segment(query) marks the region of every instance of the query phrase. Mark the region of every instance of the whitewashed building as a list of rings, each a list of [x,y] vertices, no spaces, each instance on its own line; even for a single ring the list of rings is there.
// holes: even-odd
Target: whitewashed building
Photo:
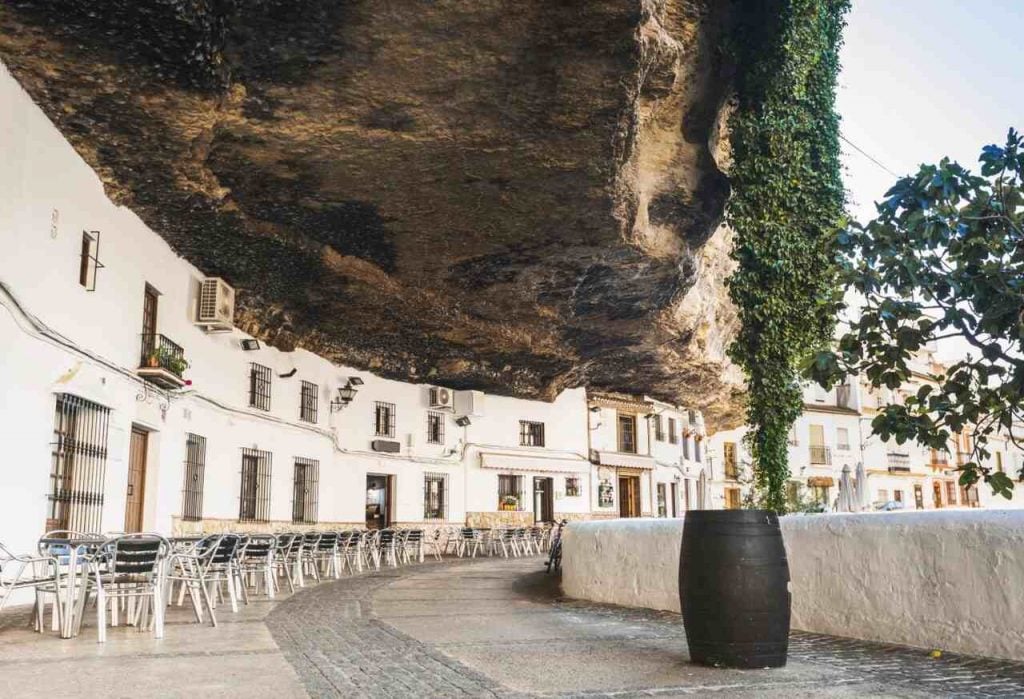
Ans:
[[[1024,508],[1024,487],[1018,487],[1010,500],[997,496],[984,484],[970,488],[959,486],[956,468],[969,458],[970,447],[965,436],[957,436],[946,451],[923,448],[911,441],[901,445],[892,440],[887,442],[872,434],[871,422],[883,406],[899,402],[944,369],[932,352],[924,351],[912,362],[913,377],[898,391],[876,391],[862,383],[842,385],[828,391],[814,384],[804,387],[804,409],[791,431],[789,443],[790,482],[788,495],[792,506],[799,508],[817,506],[829,510],[836,506],[843,467],[848,467],[855,478],[858,463],[864,462],[869,499],[874,508],[935,509],[955,507]],[[746,427],[712,434],[710,459],[713,483],[712,507],[740,508],[751,490],[751,458],[744,442]],[[986,465],[1003,470],[1015,478],[1023,454],[1004,439],[997,439],[989,446],[993,454]]]
[[[231,289],[186,262],[129,210],[110,203],[99,179],[0,65],[0,193],[0,387],[0,417],[6,449],[0,476],[0,537],[15,550],[31,550],[44,529],[171,532],[519,521],[589,516],[596,508],[595,472],[589,459],[587,398],[583,389],[568,390],[549,403],[388,380],[334,364],[307,351],[280,352],[231,327]]]

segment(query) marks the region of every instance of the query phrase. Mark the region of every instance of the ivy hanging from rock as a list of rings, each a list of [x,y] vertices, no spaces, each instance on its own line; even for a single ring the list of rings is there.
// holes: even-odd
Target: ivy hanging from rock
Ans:
[[[845,200],[840,170],[839,120],[834,108],[841,39],[848,0],[750,0],[739,3],[732,53],[737,67],[737,106],[730,120],[732,196],[726,214],[734,233],[733,257],[739,264],[729,282],[730,297],[737,307],[742,326],[729,354],[746,372],[748,383],[747,419],[759,506],[781,513],[787,510],[788,432],[803,408],[799,371],[803,358],[829,344],[839,304],[836,280],[836,234],[842,219]]]

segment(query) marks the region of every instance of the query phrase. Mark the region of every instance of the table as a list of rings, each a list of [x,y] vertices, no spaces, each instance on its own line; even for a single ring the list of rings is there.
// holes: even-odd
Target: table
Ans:
[[[63,609],[60,633],[61,638],[72,638],[77,632],[77,618],[84,609],[85,590],[88,582],[88,567],[81,564],[89,562],[83,557],[93,554],[108,540],[101,536],[97,536],[42,537],[39,541],[40,550],[54,556],[60,565],[65,556],[69,579],[65,587],[64,601],[59,599],[61,593],[60,584],[56,584],[56,593]],[[76,614],[76,602],[79,602],[80,611]],[[58,553],[52,549],[63,548],[63,552]],[[85,568],[80,573],[79,568]]]

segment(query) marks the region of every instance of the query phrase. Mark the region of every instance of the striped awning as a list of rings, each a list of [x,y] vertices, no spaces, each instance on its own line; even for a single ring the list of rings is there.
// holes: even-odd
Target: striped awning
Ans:
[[[598,463],[602,465],[643,469],[649,470],[654,469],[657,463],[653,457],[629,453],[604,451],[597,451]]]

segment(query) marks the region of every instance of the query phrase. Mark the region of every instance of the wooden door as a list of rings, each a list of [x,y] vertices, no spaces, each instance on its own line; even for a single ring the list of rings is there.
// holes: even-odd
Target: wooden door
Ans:
[[[553,521],[553,479],[545,477],[534,477],[534,516],[535,522],[548,522]]]
[[[631,518],[640,516],[639,487],[639,477],[633,476],[619,476],[619,483],[620,516]]]
[[[143,522],[144,499],[146,480],[146,471],[148,444],[148,433],[143,429],[133,426],[131,432],[124,527],[125,533],[142,532]]]
[[[670,516],[674,518],[679,516],[679,497],[678,484],[674,482],[670,484],[671,503],[670,512]]]
[[[942,492],[941,483],[938,481],[933,481],[933,506],[937,509],[942,507]]]
[[[141,364],[146,365],[149,356],[158,346],[156,337],[158,301],[159,294],[154,288],[147,284],[145,288],[144,297],[142,332],[142,355]]]

